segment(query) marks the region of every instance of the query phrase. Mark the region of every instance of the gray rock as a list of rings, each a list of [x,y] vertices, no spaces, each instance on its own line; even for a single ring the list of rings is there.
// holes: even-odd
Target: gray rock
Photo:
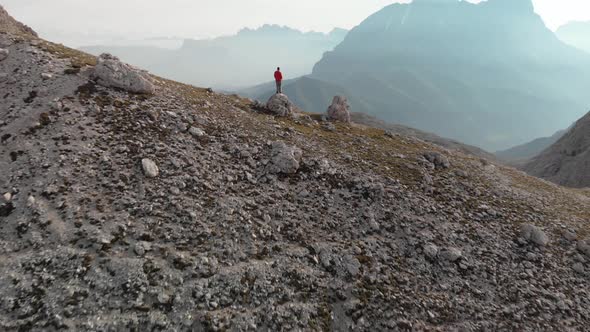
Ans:
[[[197,137],[201,137],[205,136],[205,132],[201,129],[196,127],[191,127],[189,130],[189,132],[192,136]]]
[[[266,105],[267,110],[273,114],[277,116],[284,117],[290,116],[293,112],[295,107],[294,105],[285,94],[275,94],[269,99]]]
[[[0,61],[2,61],[6,59],[9,55],[9,50],[0,48]]]
[[[296,173],[300,166],[302,156],[302,152],[299,148],[295,147],[289,146],[285,143],[281,141],[277,141],[272,143],[271,154],[271,159],[267,169],[268,173],[276,173],[291,174]]]
[[[42,79],[46,80],[54,78],[52,77],[54,76],[50,73],[42,73],[41,75]]]
[[[568,241],[573,242],[577,240],[577,234],[568,230],[567,230],[562,233],[563,238],[567,240]]]
[[[347,100],[345,96],[334,96],[332,103],[329,107],[327,111],[327,117],[329,121],[338,121],[348,123],[351,121],[350,107]]]
[[[439,256],[442,260],[451,261],[449,262],[454,262],[458,260],[462,257],[462,251],[454,247],[449,247],[440,251]]]
[[[581,253],[588,257],[590,257],[590,241],[588,240],[582,240],[577,242],[577,250]]]
[[[155,87],[152,83],[148,73],[144,71],[122,62],[116,57],[109,54],[103,54],[98,57],[98,62],[94,70],[93,75],[99,84],[108,87],[116,87],[134,93],[153,94],[155,91]]]
[[[437,258],[439,251],[439,249],[436,245],[432,244],[427,244],[423,249],[424,253],[426,257],[432,260],[434,260]]]
[[[583,264],[578,262],[579,263],[575,263],[572,268],[573,268],[574,271],[580,274],[583,274],[585,272],[585,268]]]
[[[142,166],[144,173],[147,177],[154,178],[158,176],[159,174],[159,169],[155,162],[150,159],[146,158],[142,160]]]
[[[142,242],[137,242],[134,246],[134,251],[138,256],[142,256],[146,254],[145,253],[151,250],[151,244],[147,242],[141,241]]]
[[[351,276],[354,277],[358,275],[360,271],[361,265],[357,258],[356,258],[351,255],[348,255],[344,256],[342,264],[347,273]]]
[[[549,242],[549,238],[541,229],[536,226],[529,224],[525,224],[521,226],[520,233],[520,237],[526,240],[527,242],[532,243],[538,246],[546,246]]]
[[[446,169],[450,167],[450,163],[447,157],[438,152],[430,151],[432,152],[427,152],[423,154],[424,158],[433,164],[434,164],[435,168],[440,169]]]
[[[331,132],[336,131],[337,128],[336,127],[334,124],[327,122],[323,123],[322,122],[322,127],[324,130],[331,131]]]

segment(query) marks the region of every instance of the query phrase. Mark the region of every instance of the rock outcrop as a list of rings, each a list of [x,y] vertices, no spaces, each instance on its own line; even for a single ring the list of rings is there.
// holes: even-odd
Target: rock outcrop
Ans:
[[[525,165],[523,169],[530,174],[564,186],[579,188],[590,187],[590,112],[583,117],[564,135],[555,143]]]
[[[332,103],[329,107],[327,111],[327,117],[329,121],[337,121],[347,123],[351,123],[351,118],[350,107],[347,100],[345,96],[334,96]]]
[[[16,35],[27,35],[35,37],[38,37],[37,33],[31,28],[26,25],[21,23],[16,20],[4,9],[2,5],[0,5],[0,32],[8,33]]]
[[[113,87],[122,89],[133,93],[144,94],[154,94],[155,88],[148,73],[144,71],[122,62],[116,57],[109,54],[103,54],[98,57],[98,62],[94,70],[93,76],[97,81],[100,84],[107,87]]]
[[[274,115],[282,117],[286,117],[291,115],[294,112],[295,108],[294,104],[290,101],[287,95],[283,94],[275,94],[271,96],[266,105],[267,110]]]

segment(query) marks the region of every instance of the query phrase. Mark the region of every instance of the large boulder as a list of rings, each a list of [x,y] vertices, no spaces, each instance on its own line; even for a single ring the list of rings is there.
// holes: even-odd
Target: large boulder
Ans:
[[[345,96],[334,96],[332,103],[329,107],[327,111],[328,121],[336,121],[348,123],[351,121],[350,107],[347,100]]]
[[[281,141],[277,141],[272,143],[271,152],[271,159],[267,167],[267,171],[270,173],[295,174],[299,168],[302,156],[302,151],[298,148],[293,146],[289,146],[285,143]]]
[[[295,107],[294,105],[285,94],[280,93],[272,96],[268,101],[266,105],[267,110],[273,114],[277,116],[286,117],[291,115],[294,111]]]
[[[108,87],[116,87],[133,93],[148,94],[154,93],[155,88],[147,72],[122,62],[116,57],[109,54],[103,54],[98,57],[98,62],[94,70],[94,76],[99,84]]]

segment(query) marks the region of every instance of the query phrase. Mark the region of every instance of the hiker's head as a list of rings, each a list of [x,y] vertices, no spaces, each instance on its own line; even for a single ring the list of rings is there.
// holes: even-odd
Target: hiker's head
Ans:
[[[277,67],[277,70],[280,71],[280,67]]]

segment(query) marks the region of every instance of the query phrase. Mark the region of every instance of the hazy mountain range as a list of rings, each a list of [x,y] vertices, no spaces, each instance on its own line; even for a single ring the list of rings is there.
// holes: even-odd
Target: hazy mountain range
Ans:
[[[342,41],[348,31],[341,29],[335,29],[328,34],[313,32],[304,33],[294,29],[273,25],[265,25],[257,29],[243,29],[235,35],[206,40],[185,40],[181,48],[173,50],[149,46],[119,46],[107,45],[82,47],[81,49],[95,55],[106,52],[119,56],[123,60],[151,71],[164,77],[199,86],[210,86],[223,89],[232,89],[254,85],[272,79],[275,68],[280,65],[284,70],[286,77],[296,77],[309,74],[315,64],[322,56],[324,52],[331,50]]]
[[[495,155],[502,160],[506,161],[514,165],[521,165],[539,154],[547,148],[559,140],[569,130],[561,130],[550,136],[538,138],[526,143],[504,150],[496,152]]]
[[[346,93],[355,111],[367,113],[385,120],[406,125],[479,146],[492,151],[507,148],[554,132],[567,127],[585,113],[589,102],[588,91],[590,84],[590,55],[560,41],[535,12],[531,0],[492,0],[476,4],[451,0],[445,1],[417,0],[410,4],[393,4],[374,14],[348,33],[344,41],[331,52],[326,53],[309,77],[291,83],[284,90],[293,94],[294,101],[309,110],[325,110],[333,93]]]
[[[585,22],[572,22],[563,26],[558,29],[556,33],[559,38],[566,43],[588,52],[590,52],[590,21]]]

